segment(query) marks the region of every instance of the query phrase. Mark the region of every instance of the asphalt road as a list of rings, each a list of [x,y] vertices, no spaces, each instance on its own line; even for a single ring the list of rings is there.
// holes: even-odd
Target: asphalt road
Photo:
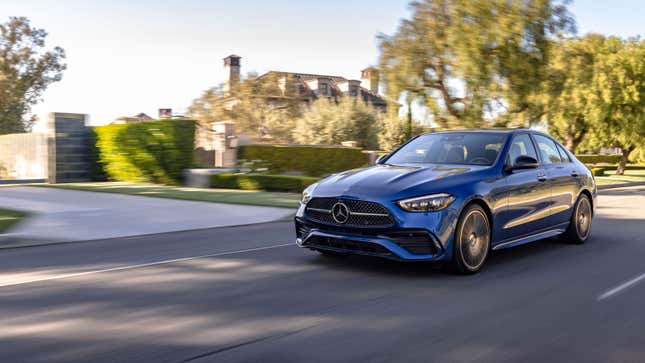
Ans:
[[[454,276],[429,267],[362,258],[330,259],[294,246],[291,223],[281,222],[245,227],[180,232],[161,235],[0,251],[0,362],[324,362],[329,361],[392,362],[414,361],[431,362],[541,362],[550,361],[583,362],[645,362],[645,187],[603,191],[591,239],[583,246],[569,245],[552,239],[494,253],[482,273],[472,276]]]

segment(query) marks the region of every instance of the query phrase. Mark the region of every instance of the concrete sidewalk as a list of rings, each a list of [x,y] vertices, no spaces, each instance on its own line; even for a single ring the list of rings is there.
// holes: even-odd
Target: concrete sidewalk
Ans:
[[[23,244],[93,240],[196,229],[268,222],[285,218],[293,214],[295,210],[280,208],[224,204],[121,195],[46,188],[26,187],[2,187],[0,191],[0,207],[4,207],[33,213],[0,240],[0,247],[15,244],[19,242]]]

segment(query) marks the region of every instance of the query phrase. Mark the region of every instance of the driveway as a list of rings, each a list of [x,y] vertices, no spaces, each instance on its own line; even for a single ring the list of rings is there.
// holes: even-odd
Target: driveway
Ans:
[[[34,213],[10,232],[11,240],[43,242],[77,241],[101,239],[217,227],[268,222],[285,218],[293,214],[295,210],[279,208],[188,201],[114,194],[31,187],[2,187],[0,191],[0,206]]]

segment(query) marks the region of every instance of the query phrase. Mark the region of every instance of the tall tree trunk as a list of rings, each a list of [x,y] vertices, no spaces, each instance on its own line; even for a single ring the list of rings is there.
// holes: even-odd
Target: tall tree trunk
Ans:
[[[407,115],[406,134],[406,140],[408,140],[412,138],[412,109],[411,111],[412,102],[408,100],[407,106],[408,110],[407,111]]]
[[[574,152],[576,144],[575,146],[574,144],[574,138],[572,134],[568,132],[567,132],[565,136],[565,147],[569,150],[573,152]]]
[[[582,141],[587,132],[586,128],[581,127],[577,135],[573,125],[569,124],[567,127],[565,137],[565,147],[574,154],[577,147]],[[576,122],[579,123],[581,122]]]
[[[632,146],[629,147],[621,147],[621,156],[620,161],[618,167],[616,171],[616,175],[624,175],[624,174],[630,153],[636,148]]]

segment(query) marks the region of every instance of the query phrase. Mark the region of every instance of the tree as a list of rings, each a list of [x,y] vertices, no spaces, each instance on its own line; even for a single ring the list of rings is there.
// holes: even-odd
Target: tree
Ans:
[[[287,143],[292,141],[291,135],[295,124],[295,120],[302,112],[301,100],[293,83],[288,77],[283,78],[282,74],[272,72],[261,77],[249,76],[238,84],[232,86],[229,92],[224,92],[221,85],[205,91],[200,98],[194,100],[189,110],[191,117],[200,121],[200,129],[207,129],[210,122],[220,120],[234,121],[238,131],[250,134],[257,140],[268,140]]]
[[[367,104],[360,99],[346,96],[337,100],[324,98],[314,101],[310,107],[297,121],[293,135],[295,142],[306,144],[339,144],[344,141],[356,141],[361,148],[378,149],[378,113],[371,105]]]
[[[605,50],[605,38],[601,35],[591,34],[582,38],[562,39],[554,49],[549,66],[541,100],[543,104],[544,116],[547,122],[549,132],[555,137],[561,140],[570,151],[575,152],[579,145],[592,130],[595,122],[599,122],[593,116],[590,107],[596,91],[593,87],[594,69],[598,58]]]
[[[381,126],[379,128],[380,131],[378,137],[380,149],[388,151],[391,151],[407,141],[411,138],[427,131],[427,129],[415,121],[408,118],[409,113],[404,120],[397,115],[389,114],[381,116],[380,121]]]
[[[573,21],[566,8],[566,0],[562,3],[549,0],[504,1],[496,0],[424,0],[411,2],[412,17],[402,21],[396,33],[392,36],[380,35],[381,63],[388,95],[397,100],[402,92],[408,92],[424,100],[428,108],[434,114],[434,121],[442,127],[462,126],[473,127],[482,125],[486,117],[490,118],[497,114],[524,114],[525,119],[531,117],[531,97],[544,79],[544,71],[549,58],[553,37],[561,32],[574,31]]]
[[[597,57],[597,61],[594,65],[594,76],[592,82],[592,86],[595,91],[590,102],[590,114],[598,120],[595,130],[596,140],[600,140],[600,146],[612,146],[619,147],[622,153],[620,162],[616,174],[620,175],[624,174],[626,164],[632,152],[645,143],[645,87],[645,42],[638,39],[632,39],[625,41],[615,37],[610,37],[605,43],[605,50]]]
[[[10,17],[9,21],[0,25],[0,134],[24,132],[30,130],[35,120],[35,116],[30,115],[31,107],[40,101],[42,93],[51,83],[60,81],[66,66],[63,62],[65,55],[63,48],[56,47],[51,50],[45,50],[45,39],[47,35],[45,30],[32,27],[28,19],[24,17]]]

